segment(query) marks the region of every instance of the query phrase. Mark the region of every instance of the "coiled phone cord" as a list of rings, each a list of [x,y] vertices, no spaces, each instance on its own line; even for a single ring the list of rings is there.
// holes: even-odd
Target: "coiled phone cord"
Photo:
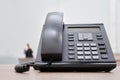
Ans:
[[[15,71],[18,73],[22,73],[28,71],[29,71],[30,67],[30,66],[34,66],[34,62],[28,62],[30,63],[19,64],[15,66]]]
[[[34,63],[36,62],[29,62],[27,63],[21,64],[17,64],[15,67],[15,71],[18,73],[22,73],[30,70],[30,66],[31,66],[36,70],[37,70],[34,66],[36,65]],[[50,60],[47,64],[47,65],[45,66],[50,67],[51,63],[52,65],[53,60]]]

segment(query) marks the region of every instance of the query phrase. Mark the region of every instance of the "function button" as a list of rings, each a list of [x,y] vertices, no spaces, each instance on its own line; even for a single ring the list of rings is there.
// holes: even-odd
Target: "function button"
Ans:
[[[102,37],[102,34],[97,34],[96,36],[98,37]]]
[[[98,40],[102,40],[104,38],[102,37],[97,37]]]
[[[69,46],[74,46],[74,43],[68,43]]]
[[[77,47],[77,50],[83,50],[83,47]]]
[[[93,56],[94,55],[98,55],[98,51],[92,51]]]
[[[89,51],[90,49],[90,47],[84,47],[85,52],[86,51]]]
[[[91,58],[91,56],[85,56],[86,61],[87,60],[90,60]]]
[[[84,54],[83,51],[78,51],[77,54],[79,55],[83,55]]]
[[[106,47],[104,46],[99,46],[100,51],[101,50],[105,50]]]
[[[78,33],[78,40],[80,41],[84,40],[83,34],[82,33]]]
[[[88,43],[84,43],[85,48],[86,47],[90,45]]]
[[[88,40],[93,40],[93,38],[92,33],[88,33]]]
[[[74,36],[74,34],[72,33],[68,33],[68,36]]]
[[[68,41],[74,41],[74,38],[68,38]]]
[[[80,46],[81,48],[83,44],[81,43],[77,43],[78,48]]]
[[[106,50],[100,50],[101,55],[102,54],[106,54]]]
[[[97,47],[91,47],[92,52],[93,51],[96,51],[97,49]]]
[[[84,40],[93,40],[92,33],[84,33],[83,36],[84,36]]]
[[[90,51],[86,51],[84,52],[86,55],[90,55],[92,53]]]
[[[83,34],[84,40],[88,40],[88,35],[89,34],[85,33]]]
[[[105,43],[103,42],[99,42],[98,45],[101,46],[105,45]]]
[[[68,38],[74,38],[74,36],[68,36]]]
[[[70,50],[74,50],[74,47],[69,47],[68,49]]]
[[[93,47],[98,45],[96,43],[93,43],[89,44]]]
[[[67,56],[70,58],[68,59],[75,59],[75,57],[76,56],[72,55]]]
[[[77,56],[79,60],[83,60],[84,58],[84,56]]]
[[[93,40],[93,38],[92,33],[78,33],[78,40],[82,41],[85,40],[90,41],[88,40]]]
[[[107,59],[108,57],[108,55],[106,54],[102,54],[101,57],[103,59]]]
[[[74,54],[74,51],[69,51],[68,54]]]
[[[98,60],[99,58],[99,56],[98,55],[94,55],[93,58],[94,60]]]

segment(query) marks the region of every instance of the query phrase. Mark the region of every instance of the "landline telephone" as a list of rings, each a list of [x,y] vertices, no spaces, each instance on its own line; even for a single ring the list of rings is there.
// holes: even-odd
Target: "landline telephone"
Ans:
[[[63,21],[63,13],[57,12],[50,12],[52,13],[48,13],[45,23],[43,27],[40,43],[39,44],[37,56],[35,62],[33,62],[17,65],[15,67],[16,72],[22,73],[23,72],[28,71],[30,66],[33,66],[34,68],[34,69],[42,71],[104,71],[108,72],[115,68],[116,66],[116,62],[114,58],[113,53],[108,40],[107,35],[105,31],[104,26],[103,24],[64,24]]]

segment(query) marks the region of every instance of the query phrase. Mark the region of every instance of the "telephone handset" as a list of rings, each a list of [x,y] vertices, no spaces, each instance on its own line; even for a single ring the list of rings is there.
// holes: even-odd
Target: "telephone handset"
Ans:
[[[33,66],[36,70],[45,71],[104,71],[108,72],[115,68],[116,66],[116,62],[114,58],[112,50],[110,46],[109,41],[106,34],[105,29],[103,24],[63,24],[63,13],[57,12],[50,12],[52,13],[48,13],[45,23],[43,27],[42,33],[40,41],[38,48],[37,56],[35,62],[18,65],[15,68],[16,72],[17,72],[21,73],[29,70],[29,66]]]
[[[54,12],[55,13],[48,13],[46,20],[44,25],[42,34],[42,38],[41,41],[42,39],[41,50],[41,56],[43,61],[48,61],[52,60],[54,61],[58,61],[62,59],[62,40],[63,26],[63,15],[62,13],[58,13]]]

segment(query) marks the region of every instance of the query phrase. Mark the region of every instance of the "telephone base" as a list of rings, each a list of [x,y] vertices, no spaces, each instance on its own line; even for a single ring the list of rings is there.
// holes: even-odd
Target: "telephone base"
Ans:
[[[77,63],[79,64],[75,63],[72,64],[68,63],[53,63],[50,65],[49,65],[45,63],[41,64],[43,63],[36,63],[34,67],[38,70],[40,70],[42,72],[98,72],[103,71],[108,72],[115,68],[116,67],[116,63]]]

